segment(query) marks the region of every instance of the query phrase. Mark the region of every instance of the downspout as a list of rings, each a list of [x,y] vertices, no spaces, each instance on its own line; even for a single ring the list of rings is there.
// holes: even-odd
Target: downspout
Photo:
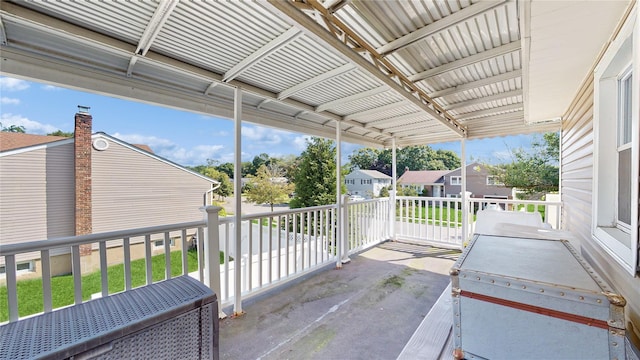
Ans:
[[[469,236],[469,203],[467,198],[466,177],[466,139],[463,138],[461,141],[461,182],[462,220],[462,236],[461,247],[463,247]]]
[[[396,149],[396,142],[395,137],[392,140],[392,189],[390,203],[391,210],[390,213],[390,236],[391,240],[396,240],[396,234],[395,230],[396,220],[396,207],[397,175]]]
[[[240,315],[244,312],[242,310],[241,293],[241,251],[242,229],[242,207],[241,188],[242,184],[241,180],[242,176],[241,147],[242,149],[241,136],[242,114],[242,91],[240,87],[236,87],[234,94],[234,132],[235,138],[234,161],[234,187],[235,209],[234,221],[235,225],[235,246],[234,251],[235,255],[234,274],[234,315]]]

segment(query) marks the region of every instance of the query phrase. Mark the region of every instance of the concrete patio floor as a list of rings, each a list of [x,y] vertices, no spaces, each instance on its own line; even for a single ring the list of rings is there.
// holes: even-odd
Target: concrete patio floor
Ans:
[[[403,242],[388,241],[351,257],[352,261],[339,270],[327,267],[242,303],[245,315],[220,321],[220,359],[396,359],[411,336],[449,282],[449,270],[458,256],[458,251],[443,249]],[[232,309],[225,309],[226,313],[231,313]]]

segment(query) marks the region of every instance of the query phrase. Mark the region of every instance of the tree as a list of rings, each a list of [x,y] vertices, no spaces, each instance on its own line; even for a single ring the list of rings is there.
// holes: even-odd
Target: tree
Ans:
[[[528,151],[522,148],[510,150],[512,162],[495,165],[484,164],[492,175],[496,176],[499,181],[508,187],[514,187],[523,192],[525,197],[539,199],[543,193],[557,191],[559,182],[559,169],[558,165],[559,153],[559,133],[555,132],[545,134],[541,137],[534,138],[531,149]]]
[[[263,164],[259,167],[255,176],[251,176],[249,181],[250,185],[246,194],[248,200],[260,204],[269,204],[273,212],[273,205],[288,201],[289,194],[293,191],[294,186],[283,180],[283,170],[274,164],[267,166]]]
[[[220,164],[216,168],[217,170],[224,173],[229,177],[227,178],[233,178],[234,176],[234,164],[229,162],[228,162]]]
[[[298,208],[331,204],[336,201],[336,150],[334,142],[331,140],[314,137],[307,140],[307,148],[302,153],[299,158],[298,165],[294,173],[295,195],[290,202],[290,208]]]
[[[461,162],[458,156],[455,152],[448,150],[434,150],[430,147],[426,145],[410,146],[398,150],[396,155],[398,176],[402,175],[406,169],[413,170],[452,170],[460,167]],[[357,150],[349,156],[350,166],[352,171],[356,169],[371,170],[376,170],[391,176],[392,170],[392,149],[381,150],[370,148],[362,148]]]
[[[57,131],[46,134],[48,136],[58,136],[70,138],[74,137],[74,132],[64,132],[61,130],[57,130]]]
[[[213,160],[207,159],[207,165],[200,165],[192,167],[187,167],[190,169],[201,174],[217,181],[221,184],[214,192],[216,194],[220,197],[223,198],[230,196],[233,192],[233,186],[229,178],[226,173],[219,171],[214,167],[216,162]]]
[[[25,133],[26,132],[25,129],[25,127],[20,125],[21,126],[15,125],[11,125],[7,127],[3,126],[1,122],[0,124],[1,132]]]

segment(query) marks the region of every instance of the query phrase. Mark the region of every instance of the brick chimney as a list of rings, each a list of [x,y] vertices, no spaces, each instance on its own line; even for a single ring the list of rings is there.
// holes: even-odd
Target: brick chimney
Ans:
[[[78,106],[78,111],[75,115],[75,139],[74,143],[75,169],[75,235],[82,235],[92,233],[92,189],[91,170],[92,166],[91,162],[92,144],[92,116],[88,113],[89,107],[82,106]],[[91,255],[91,244],[80,246],[80,251],[81,255]]]

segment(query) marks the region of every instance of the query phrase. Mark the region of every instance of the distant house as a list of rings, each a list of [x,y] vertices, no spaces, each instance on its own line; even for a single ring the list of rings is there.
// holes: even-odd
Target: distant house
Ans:
[[[490,175],[486,167],[479,163],[475,162],[466,166],[466,188],[471,197],[476,198],[507,199],[513,198],[513,188],[505,186],[497,181],[495,176]],[[458,169],[451,171],[444,176],[445,197],[461,197],[462,185],[461,168]]]
[[[435,197],[439,197],[444,196],[444,176],[450,172],[450,170],[429,170],[417,171],[405,170],[402,176],[398,179],[397,184],[401,187],[414,189],[419,195],[424,193],[426,189],[426,196]]]
[[[75,138],[69,138],[0,132],[0,243],[7,244],[69,236],[200,220],[204,217],[199,208],[204,205],[205,195],[220,184],[216,181],[194,172],[145,150],[103,133],[91,134],[91,115],[79,113],[76,117]],[[25,254],[16,259],[21,270],[37,270],[38,254]],[[60,274],[71,271],[69,261],[52,259],[52,274]],[[60,249],[56,255],[68,254],[68,249]],[[132,246],[132,258],[138,249]],[[0,262],[0,271],[5,266]]]
[[[347,190],[350,195],[358,195],[368,199],[379,196],[382,188],[390,186],[393,182],[391,177],[376,170],[355,170],[344,177]]]

